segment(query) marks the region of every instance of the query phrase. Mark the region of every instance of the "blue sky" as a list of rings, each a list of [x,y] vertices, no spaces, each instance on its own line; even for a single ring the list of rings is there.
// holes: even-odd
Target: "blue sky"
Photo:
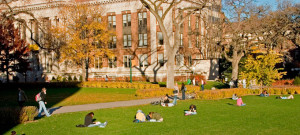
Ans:
[[[256,3],[259,5],[266,5],[267,4],[271,6],[272,10],[276,10],[277,2],[276,0],[255,0],[255,4]],[[300,0],[290,0],[295,3],[300,3]]]

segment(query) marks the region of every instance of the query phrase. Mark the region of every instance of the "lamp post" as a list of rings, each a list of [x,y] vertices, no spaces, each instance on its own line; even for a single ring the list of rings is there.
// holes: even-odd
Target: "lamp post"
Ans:
[[[130,83],[132,83],[132,69],[131,56],[129,56],[129,60],[130,72]]]

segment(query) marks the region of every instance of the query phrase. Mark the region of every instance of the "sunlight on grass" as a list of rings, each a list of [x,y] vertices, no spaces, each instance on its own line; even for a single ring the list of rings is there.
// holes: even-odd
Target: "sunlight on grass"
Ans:
[[[197,100],[179,101],[177,106],[173,107],[165,107],[150,105],[104,109],[94,110],[96,120],[101,122],[108,121],[108,124],[106,128],[100,128],[96,127],[92,128],[76,128],[75,124],[83,124],[85,115],[90,111],[77,112],[71,113],[53,115],[49,118],[45,117],[35,122],[19,125],[6,132],[6,135],[9,135],[10,131],[15,130],[18,134],[39,135],[37,134],[50,135],[62,135],[66,134],[79,135],[118,134],[125,135],[131,135],[142,134],[151,135],[192,134],[220,134],[224,135],[241,134],[299,134],[300,132],[299,124],[300,120],[300,95],[295,95],[295,100],[285,100],[275,99],[275,96],[268,97],[250,96],[243,97],[244,102],[248,105],[242,107],[238,107],[234,105],[237,102],[230,99],[214,100]],[[161,113],[164,121],[160,123],[134,123],[132,122],[137,109],[142,109],[146,113],[152,111]],[[190,104],[196,104],[198,114],[193,116],[184,116],[182,111],[188,109]]]
[[[54,105],[55,106],[75,105],[85,104],[100,103],[108,102],[119,101],[130,100],[139,99],[139,98],[135,96],[135,89],[131,89],[103,88],[82,88],[72,95],[64,99],[60,102]]]

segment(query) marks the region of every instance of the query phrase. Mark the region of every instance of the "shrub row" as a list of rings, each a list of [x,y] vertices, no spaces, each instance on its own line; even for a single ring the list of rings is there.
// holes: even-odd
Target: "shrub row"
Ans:
[[[137,83],[121,82],[82,82],[80,86],[83,87],[87,87],[104,88],[126,88],[143,89],[155,89],[159,88],[159,85],[157,84],[149,84]]]
[[[173,89],[165,88],[157,88],[153,89],[139,89],[136,91],[136,95],[140,97],[158,97],[162,96],[166,94],[172,95],[173,93]]]
[[[37,115],[38,114],[37,107],[33,106],[27,106],[22,108],[18,107],[1,107],[0,110],[0,125],[13,125],[27,122],[28,121],[33,121],[34,119]]]
[[[200,91],[200,88],[196,86],[187,85],[187,94],[194,94],[197,96],[194,98],[199,99],[216,99],[231,98],[233,94],[237,94],[238,96],[253,95],[258,95],[262,92],[261,91],[260,89],[253,89],[255,90],[250,89],[238,88],[229,89],[209,90]],[[154,89],[139,89],[136,91],[136,95],[142,97],[156,97],[163,96],[166,94],[173,95],[173,89],[163,88],[156,88]],[[291,94],[299,94],[300,92],[300,87],[291,87],[287,88],[267,88],[262,90],[265,90],[272,95]]]
[[[278,80],[274,82],[273,81],[272,86],[276,86],[289,85],[293,85],[294,80]]]
[[[197,91],[195,92],[197,100],[198,99],[216,99],[231,98],[233,94],[237,94],[238,96],[251,95],[257,95],[261,93],[261,91],[260,89],[256,89],[252,90],[250,89],[237,88],[233,89],[227,89],[213,90]],[[300,92],[300,87],[291,87],[287,88],[267,88],[262,90],[267,90],[268,93],[272,95],[290,94],[299,94]]]

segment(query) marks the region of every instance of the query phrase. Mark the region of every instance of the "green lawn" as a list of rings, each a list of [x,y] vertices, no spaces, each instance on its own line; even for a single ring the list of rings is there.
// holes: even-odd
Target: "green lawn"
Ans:
[[[300,121],[300,95],[295,95],[295,100],[285,100],[275,99],[275,96],[268,97],[250,96],[243,97],[243,101],[248,105],[243,107],[238,107],[234,105],[236,102],[230,99],[216,100],[199,100],[179,101],[178,105],[174,107],[166,108],[159,106],[147,105],[130,107],[107,109],[95,110],[95,117],[100,122],[108,121],[107,127],[103,129],[98,127],[88,128],[76,128],[75,125],[84,123],[84,116],[90,111],[54,115],[48,118],[43,118],[35,122],[19,125],[9,130],[6,134],[8,135],[10,131],[15,130],[19,134],[24,133],[30,135],[54,135],[79,135],[118,134],[126,135],[139,134],[182,134],[186,135],[211,134],[263,134],[272,134],[276,135],[281,134],[300,134],[300,129],[299,125]],[[161,113],[164,119],[164,121],[160,123],[133,123],[132,121],[137,109],[141,109],[146,113],[153,111]],[[198,114],[193,116],[183,116],[183,110],[188,109],[189,104],[195,104],[197,107]]]
[[[46,100],[48,103],[47,107],[54,106],[76,105],[82,104],[97,103],[107,102],[120,101],[138,99],[135,95],[136,90],[134,89],[128,89],[106,88],[57,88],[53,89],[49,88],[48,90],[47,88],[47,98]],[[12,91],[0,91],[0,106],[16,106],[17,104],[17,96],[18,92],[19,91],[16,90]],[[36,106],[37,104],[34,97],[41,90],[25,90],[26,96],[27,94],[29,101],[25,104],[28,105],[34,105]]]

